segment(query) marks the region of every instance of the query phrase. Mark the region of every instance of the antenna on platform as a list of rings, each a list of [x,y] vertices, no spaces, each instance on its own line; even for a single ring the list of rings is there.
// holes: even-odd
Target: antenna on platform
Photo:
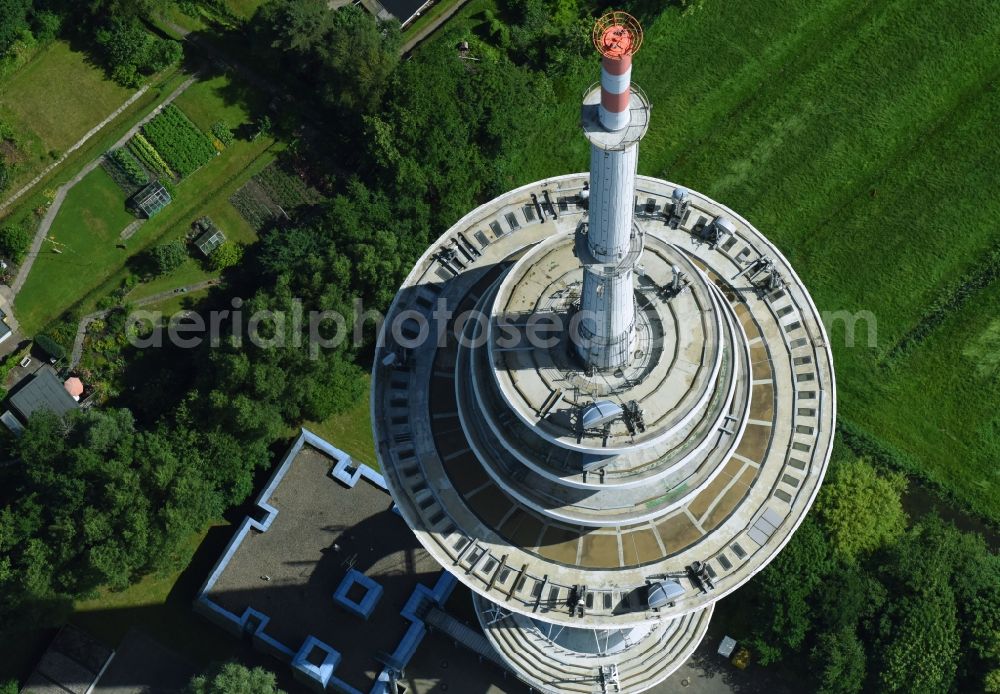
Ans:
[[[594,44],[598,51],[603,57],[616,60],[620,60],[636,53],[640,48],[643,38],[643,31],[638,21],[632,16],[625,12],[619,11],[611,11],[600,17],[595,23],[592,34]]]

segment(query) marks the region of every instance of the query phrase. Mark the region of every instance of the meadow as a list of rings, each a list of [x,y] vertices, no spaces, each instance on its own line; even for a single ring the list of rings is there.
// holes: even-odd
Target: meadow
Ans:
[[[0,118],[12,127],[19,139],[20,149],[18,168],[9,187],[11,192],[17,189],[18,184],[26,182],[125,102],[134,91],[121,87],[107,78],[103,69],[95,65],[86,54],[75,51],[64,41],[56,41],[43,48],[22,68],[0,81]]]
[[[821,311],[871,312],[877,322],[876,341],[869,346],[865,322],[859,323],[855,343],[849,346],[842,322],[831,331],[838,380],[840,420],[897,454],[900,464],[992,522],[1000,520],[997,463],[1000,393],[997,373],[978,377],[963,347],[973,344],[997,345],[981,335],[996,316],[995,285],[954,302],[953,312],[890,364],[885,360],[899,342],[926,318],[933,304],[956,293],[966,279],[980,271],[986,254],[1000,241],[1000,198],[993,192],[1000,158],[1000,93],[995,89],[1000,69],[1000,6],[988,0],[962,2],[895,0],[871,4],[837,0],[820,3],[778,0],[748,4],[708,1],[692,12],[649,6],[643,46],[635,60],[633,78],[654,102],[651,130],[640,146],[639,171],[699,190],[740,212],[779,245],[810,289]],[[554,105],[537,109],[538,130],[520,151],[511,186],[588,166],[586,142],[578,132],[579,94],[599,76],[595,59],[573,61],[553,79]],[[452,42],[461,37],[488,37],[486,10],[496,10],[491,1],[474,0],[435,41]]]

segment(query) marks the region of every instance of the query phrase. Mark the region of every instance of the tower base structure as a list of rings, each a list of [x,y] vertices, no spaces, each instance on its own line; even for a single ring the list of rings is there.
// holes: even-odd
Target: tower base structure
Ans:
[[[475,594],[473,600],[481,627],[496,651],[519,678],[534,689],[545,694],[577,693],[592,694],[611,692],[643,692],[664,681],[688,659],[704,638],[714,609],[713,605],[677,618],[627,629],[578,628],[552,624],[508,610]]]

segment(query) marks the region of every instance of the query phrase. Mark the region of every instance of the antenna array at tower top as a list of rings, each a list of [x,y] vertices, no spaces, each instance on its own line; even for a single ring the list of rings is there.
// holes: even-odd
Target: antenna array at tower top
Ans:
[[[593,31],[593,43],[602,56],[614,59],[620,59],[635,54],[640,48],[643,37],[643,31],[640,24],[633,16],[621,11],[612,11],[602,16],[596,21]]]

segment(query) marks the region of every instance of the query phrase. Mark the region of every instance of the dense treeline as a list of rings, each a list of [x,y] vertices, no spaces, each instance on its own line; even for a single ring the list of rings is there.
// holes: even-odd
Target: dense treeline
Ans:
[[[144,77],[179,61],[182,52],[180,43],[152,34],[143,21],[151,12],[174,0],[0,0],[0,61],[16,59],[17,55],[61,35],[87,46],[98,60],[106,66],[111,77],[125,86],[137,86]]]
[[[899,475],[879,472],[863,459],[834,461],[813,510],[779,556],[743,590],[734,629],[747,639],[764,665],[781,660],[805,665],[814,685],[809,689],[828,694],[849,694],[862,691],[905,692],[1000,691],[1000,557],[989,550],[981,536],[962,532],[931,514],[911,525],[900,503],[906,480]]]

